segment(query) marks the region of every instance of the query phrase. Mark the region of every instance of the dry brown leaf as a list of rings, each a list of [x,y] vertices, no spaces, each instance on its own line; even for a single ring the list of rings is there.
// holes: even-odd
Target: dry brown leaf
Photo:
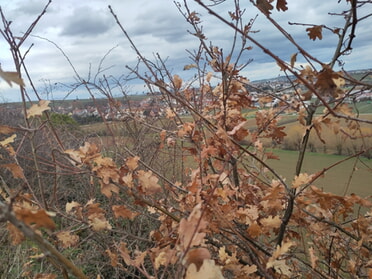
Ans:
[[[17,72],[4,72],[0,67],[0,77],[4,79],[9,85],[10,86],[12,87],[12,82],[17,84],[21,86],[25,86],[23,79],[21,78]]]
[[[101,193],[105,195],[105,196],[109,198],[113,195],[111,194],[114,193],[118,194],[119,192],[119,187],[112,183],[110,183],[106,184],[101,181],[100,186],[101,184]]]
[[[50,102],[51,101],[45,100],[40,100],[38,104],[33,104],[27,111],[27,118],[30,118],[34,116],[41,116],[44,111],[52,109],[48,106]]]
[[[190,249],[186,255],[185,260],[185,266],[187,267],[191,265],[191,264],[195,264],[198,270],[200,269],[205,259],[206,260],[211,259],[211,255],[208,249],[204,248],[205,247],[202,247],[198,248]]]
[[[160,252],[158,256],[155,259],[155,268],[157,271],[160,267],[161,266],[165,266],[168,262],[168,256],[166,252],[165,251],[161,251],[163,252]]]
[[[279,228],[282,222],[280,217],[278,216],[268,216],[268,217],[261,219],[260,218],[260,223],[261,223],[263,227],[268,228]]]
[[[197,268],[195,264],[191,264],[187,269],[185,279],[224,279],[223,274],[222,276],[221,268],[215,264],[214,260],[209,259],[205,259],[207,260],[204,260],[203,264],[199,270]]]
[[[111,230],[112,228],[112,227],[109,222],[105,219],[101,218],[91,218],[93,219],[89,219],[89,223],[94,231],[98,231],[107,230],[105,229]]]
[[[279,257],[287,252],[292,245],[293,247],[293,243],[289,241],[284,243],[280,246],[279,244],[276,248],[276,249],[272,255],[269,259],[267,263],[266,268],[269,268],[274,267],[274,269],[276,265],[278,265],[282,266],[283,263],[277,260]],[[285,261],[284,260],[284,265],[285,265]]]
[[[276,8],[279,12],[280,10],[284,11],[288,10],[287,4],[286,0],[277,0]]]
[[[243,267],[242,271],[243,271],[245,275],[249,275],[255,273],[257,270],[257,266],[255,265],[247,265]]]
[[[140,159],[140,157],[136,156],[132,157],[127,158],[126,163],[126,164],[129,169],[129,170],[133,171],[134,170],[138,167],[138,162]]]
[[[15,138],[16,138],[16,136],[18,135],[14,134],[13,135],[9,137],[2,141],[0,141],[0,146],[1,146],[5,147],[11,143],[13,143]]]
[[[250,236],[254,238],[257,237],[262,234],[262,230],[260,225],[258,225],[256,221],[254,222],[248,227],[247,231]]]
[[[101,208],[99,203],[95,203],[94,204],[92,200],[87,203],[86,208],[87,206],[87,215],[89,222],[89,223],[92,227],[94,231],[99,231],[107,229],[111,231],[112,227],[108,221],[106,219],[105,215],[105,211]]]
[[[292,188],[297,188],[302,185],[306,184],[311,181],[311,180],[313,176],[306,173],[301,173],[297,176],[295,176],[295,178],[292,184]]]
[[[179,232],[180,245],[183,250],[202,244],[203,241],[206,234],[203,232],[206,228],[208,224],[202,217],[202,213],[201,208],[202,210],[201,202],[195,206],[193,210],[187,219],[181,219],[178,230]]]
[[[305,30],[309,33],[308,34],[309,38],[313,40],[316,40],[317,37],[320,41],[322,38],[322,27],[321,25],[317,25],[319,26],[310,27]]]
[[[140,214],[138,212],[134,212],[130,210],[126,207],[123,205],[114,205],[113,204],[112,209],[114,213],[115,218],[117,218],[121,217],[125,219],[127,219],[128,218],[132,220],[133,219]]]
[[[127,187],[132,188],[134,184],[133,183],[133,177],[132,173],[128,173],[128,174],[124,176],[121,178],[124,183]]]
[[[142,190],[145,194],[149,194],[149,195],[161,192],[162,188],[161,187],[158,183],[159,179],[154,175],[153,176],[152,171],[148,171],[140,170],[138,172],[138,181]]]
[[[197,65],[195,64],[188,64],[190,65],[185,65],[183,69],[184,70],[188,70],[193,68],[197,68]]]
[[[178,90],[181,88],[182,84],[182,80],[178,75],[174,75],[173,77],[173,81],[175,89]]]
[[[266,15],[270,15],[273,8],[273,5],[272,7],[271,2],[274,0],[257,0],[256,4],[260,11]]]
[[[288,265],[287,265],[285,260],[274,260],[270,265],[271,268],[274,268],[277,273],[282,274],[287,276],[289,276],[284,278],[291,278],[292,273]],[[267,268],[269,268],[268,266]]]
[[[176,113],[171,109],[170,108],[166,108],[166,116],[168,119],[172,119],[176,117]]]
[[[56,226],[52,219],[50,217],[48,213],[43,209],[37,210],[38,211],[27,209],[29,208],[17,208],[15,211],[17,218],[24,222],[25,224],[30,225],[34,225],[36,229],[42,227],[54,230]]]
[[[66,212],[69,213],[75,208],[77,207],[81,207],[81,205],[77,202],[74,201],[66,203]]]
[[[62,232],[58,232],[56,235],[58,239],[61,243],[63,248],[68,248],[76,246],[79,241],[79,236],[75,234],[71,234],[71,232],[69,231],[60,231]]]
[[[296,61],[297,55],[297,53],[295,53],[291,55],[290,63],[291,67],[292,68],[293,68]]]

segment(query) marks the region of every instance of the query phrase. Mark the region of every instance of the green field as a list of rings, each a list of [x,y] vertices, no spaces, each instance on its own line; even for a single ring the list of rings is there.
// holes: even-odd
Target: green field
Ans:
[[[326,172],[325,176],[318,179],[314,184],[325,191],[340,195],[354,193],[360,196],[365,197],[372,195],[372,161],[365,158],[356,159],[355,157],[336,166],[332,169]],[[281,160],[269,160],[268,165],[273,168],[288,181],[292,181],[294,176],[298,153],[297,151],[274,150],[274,154],[279,156]],[[333,155],[307,152],[306,153],[302,172],[310,174],[318,172],[331,165],[346,158],[345,156]],[[347,184],[350,179],[350,185]],[[355,168],[353,167],[356,162]]]

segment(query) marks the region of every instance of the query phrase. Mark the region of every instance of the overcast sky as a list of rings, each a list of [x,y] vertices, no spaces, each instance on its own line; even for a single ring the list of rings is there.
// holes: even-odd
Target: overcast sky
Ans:
[[[192,29],[185,21],[172,0],[53,0],[46,13],[41,19],[32,34],[38,37],[31,37],[24,43],[22,52],[34,44],[27,56],[26,61],[33,80],[42,98],[63,99],[68,89],[59,84],[73,84],[75,75],[68,62],[53,42],[64,51],[82,78],[88,79],[89,68],[94,77],[102,59],[108,51],[112,50],[104,61],[103,68],[108,68],[104,75],[118,76],[128,74],[125,66],[136,66],[136,55],[125,38],[108,9],[110,4],[126,30],[145,58],[152,59],[155,53],[159,53],[162,58],[167,60],[168,67],[174,74],[178,74],[186,80],[192,73],[183,71],[183,66],[192,63],[186,50],[192,51],[198,47],[198,40],[186,31]],[[311,41],[307,36],[304,26],[289,26],[288,21],[312,24],[324,24],[330,27],[343,27],[344,23],[342,17],[328,15],[328,11],[339,13],[348,8],[345,0],[338,4],[338,0],[287,0],[289,9],[285,12],[273,11],[272,16],[287,29],[294,39],[314,56],[323,61],[330,61],[337,41],[337,36],[328,31],[323,31],[323,40]],[[11,28],[15,36],[20,36],[40,13],[48,0],[0,0],[1,7],[7,19],[12,21]],[[372,18],[368,18],[358,29],[352,54],[343,58],[347,70],[371,68],[372,36],[370,29]],[[281,58],[288,61],[296,51],[268,21],[263,15],[259,15],[252,29],[261,31],[252,35]],[[252,63],[246,68],[244,74],[251,80],[275,77],[281,74],[274,61],[254,46],[243,58],[242,62],[253,59]],[[190,6],[201,14],[205,33],[211,42],[227,50],[231,47],[232,31],[216,19],[208,15],[206,11],[189,0]],[[0,63],[4,71],[14,71],[14,67],[8,47],[2,37],[0,43]],[[10,88],[6,82],[0,80],[0,101],[20,101],[20,96],[15,88]],[[132,81],[127,88],[133,93],[140,93],[147,90],[141,83]],[[246,1],[240,1],[248,6],[244,16],[248,20],[260,13]],[[225,4],[213,8],[225,17],[232,4],[233,0],[227,0]],[[371,5],[358,12],[360,16],[372,11]],[[88,94],[77,90],[78,98],[86,98]],[[27,81],[26,87],[31,97],[34,97]],[[72,99],[77,95],[71,95]]]

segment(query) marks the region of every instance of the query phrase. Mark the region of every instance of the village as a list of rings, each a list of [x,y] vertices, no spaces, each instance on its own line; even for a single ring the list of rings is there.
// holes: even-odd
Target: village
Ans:
[[[164,95],[159,92],[137,95],[129,95],[124,98],[119,98],[109,101],[106,99],[91,99],[57,100],[52,100],[50,106],[52,112],[72,116],[79,124],[86,124],[94,122],[99,122],[103,119],[110,121],[113,120],[124,120],[128,118],[135,117],[143,118],[150,117],[161,117],[166,116],[171,106],[173,112],[181,116],[189,114],[189,112],[184,105],[173,99],[171,101],[164,99]],[[252,102],[252,108],[267,108],[280,106],[284,103],[280,101],[286,97],[294,94],[293,80],[283,77],[279,77],[257,81],[253,81],[245,86]],[[348,89],[347,85],[344,86],[349,91],[344,101],[347,103],[371,102],[372,98],[372,93],[370,89],[364,91],[363,86],[358,86]],[[209,94],[200,99],[196,91],[194,94],[193,104],[199,104],[199,107],[211,105],[216,100],[212,100]],[[6,111],[10,114],[17,114],[22,108],[15,103],[5,103],[0,105],[0,110]],[[305,100],[304,105],[309,104],[311,100]]]
[[[172,110],[179,115],[186,115],[190,112],[173,98],[170,102],[164,99],[164,95],[158,92],[134,97],[129,95],[127,98],[119,98],[112,102],[98,100],[80,100],[78,99],[62,103],[59,105],[52,106],[52,110],[57,113],[70,115],[77,120],[87,118],[100,120],[103,118],[106,120],[124,120],[129,117],[139,117],[143,118],[150,117],[164,117],[172,106]],[[246,87],[252,102],[252,107],[257,108],[267,108],[279,106],[284,96],[294,94],[293,83],[283,78],[276,78],[249,83]],[[372,94],[371,90],[365,90],[361,87],[356,87],[349,91],[345,101],[348,103],[356,103],[364,101],[372,101]],[[202,106],[211,105],[214,100],[204,96],[202,102]],[[199,103],[202,101],[196,98],[193,103]],[[304,105],[310,103],[310,101],[304,101]],[[263,97],[267,100],[262,102]]]

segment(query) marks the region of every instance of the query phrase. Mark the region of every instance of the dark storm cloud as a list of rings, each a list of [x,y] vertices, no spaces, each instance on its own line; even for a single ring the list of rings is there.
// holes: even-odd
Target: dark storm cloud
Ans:
[[[62,30],[61,35],[68,36],[80,36],[84,37],[88,36],[97,35],[107,32],[114,24],[112,20],[105,15],[108,14],[101,11],[95,10],[89,7],[81,7],[74,10],[73,14],[66,18],[66,24]]]

